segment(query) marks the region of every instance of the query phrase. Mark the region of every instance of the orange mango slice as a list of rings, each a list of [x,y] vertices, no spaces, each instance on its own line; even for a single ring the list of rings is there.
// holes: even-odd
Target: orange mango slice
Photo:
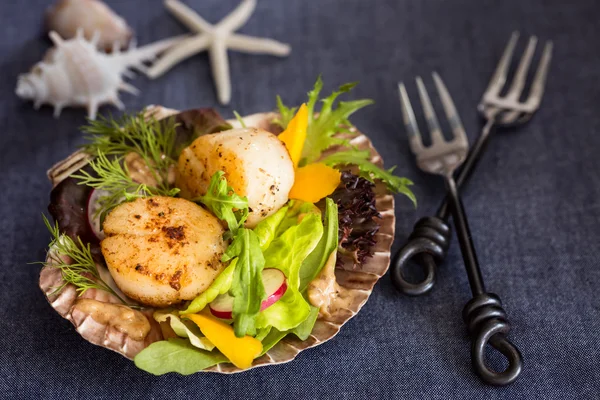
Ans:
[[[289,198],[314,203],[331,194],[337,187],[340,183],[340,179],[341,175],[339,171],[322,163],[312,163],[303,167],[296,169],[295,176],[295,182],[289,194]]]
[[[249,368],[252,364],[253,360],[262,352],[262,343],[258,340],[250,336],[246,336],[239,338],[235,336],[233,328],[229,325],[204,314],[188,314],[183,316],[193,321],[200,329],[203,334],[237,367],[243,369]]]
[[[307,134],[308,118],[308,111],[306,104],[302,104],[294,117],[289,123],[285,131],[281,133],[278,137],[285,145],[295,166],[293,167],[297,167],[300,160]]]

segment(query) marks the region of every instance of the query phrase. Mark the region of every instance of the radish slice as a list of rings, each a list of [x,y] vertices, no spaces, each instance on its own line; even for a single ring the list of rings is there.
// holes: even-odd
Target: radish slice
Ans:
[[[96,216],[97,212],[101,206],[99,200],[102,196],[106,196],[110,192],[103,190],[93,189],[90,194],[88,198],[87,209],[87,213],[88,223],[95,236],[100,240],[104,239],[104,234],[101,228],[100,223],[100,219],[99,215]]]
[[[267,297],[261,304],[261,311],[269,307],[279,300],[285,293],[287,289],[286,278],[283,272],[274,268],[267,268],[262,271],[262,278],[264,287]]]
[[[261,311],[269,307],[279,300],[285,293],[287,289],[286,278],[284,274],[280,270],[273,268],[267,268],[262,271],[262,278],[264,287],[267,297],[261,304]],[[215,317],[223,319],[231,319],[232,317],[234,298],[227,293],[217,296],[209,305],[210,311]]]

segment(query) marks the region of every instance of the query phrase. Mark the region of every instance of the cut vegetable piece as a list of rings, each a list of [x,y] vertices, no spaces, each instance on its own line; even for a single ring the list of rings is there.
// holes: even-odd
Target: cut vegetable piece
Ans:
[[[279,300],[285,293],[287,289],[286,279],[284,274],[280,270],[272,268],[262,270],[262,278],[265,291],[267,297],[261,304],[261,311],[269,307]],[[232,314],[234,298],[228,294],[220,294],[214,301],[209,304],[210,311],[215,317],[223,319],[232,319]]]
[[[230,294],[225,293],[218,296],[209,304],[211,314],[218,318],[228,320],[233,318],[232,314],[234,298]]]
[[[313,163],[300,168],[296,169],[295,174],[295,182],[289,194],[289,198],[302,200],[308,202],[315,203],[334,192],[340,182],[341,175],[339,171],[322,163]]]
[[[302,104],[296,114],[290,122],[284,132],[281,133],[278,137],[285,145],[296,168],[299,163],[306,138],[308,122],[308,112],[306,104]]]
[[[101,207],[100,201],[99,201],[101,197],[110,194],[108,191],[97,189],[92,189],[88,198],[87,207],[87,215],[88,223],[92,231],[96,237],[100,240],[104,239],[105,236],[102,230],[100,220],[100,216],[98,212]]]
[[[245,369],[251,367],[253,360],[262,352],[262,343],[258,340],[250,336],[246,336],[239,338],[235,336],[233,328],[229,325],[208,316],[200,314],[190,314],[183,317],[188,318],[198,325],[203,334],[238,368]]]
[[[213,282],[211,286],[193,300],[186,309],[179,312],[179,315],[197,313],[203,310],[207,304],[214,300],[218,295],[226,293],[230,288],[232,283],[235,266],[238,259],[234,259],[229,265]]]
[[[263,283],[267,297],[261,304],[261,311],[271,306],[283,296],[287,289],[286,278],[282,271],[272,268],[267,268],[262,271],[262,275]]]
[[[198,327],[189,321],[183,321],[171,310],[160,310],[153,313],[154,319],[158,322],[168,322],[170,326],[178,337],[188,338],[193,346],[208,351],[212,351],[215,346],[206,337],[202,337]]]

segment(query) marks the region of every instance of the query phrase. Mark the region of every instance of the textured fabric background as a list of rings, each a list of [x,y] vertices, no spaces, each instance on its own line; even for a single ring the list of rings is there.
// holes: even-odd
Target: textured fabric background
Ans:
[[[600,283],[600,156],[600,3],[594,0],[465,1],[423,0],[362,1],[358,0],[260,0],[253,18],[241,29],[244,33],[275,38],[291,44],[294,52],[286,59],[231,53],[232,107],[217,107],[228,118],[234,109],[243,114],[273,109],[277,93],[288,103],[301,103],[319,73],[323,74],[327,91],[346,81],[361,80],[352,97],[373,98],[377,104],[358,113],[352,121],[371,137],[389,166],[398,164],[398,172],[415,180],[419,206],[416,212],[405,198],[398,198],[397,250],[419,216],[434,212],[442,193],[441,180],[418,171],[409,152],[402,125],[396,87],[397,80],[409,81],[412,96],[416,95],[413,78],[438,70],[447,84],[472,141],[480,127],[475,107],[512,30],[555,41],[555,52],[544,102],[538,114],[525,129],[497,134],[464,196],[487,287],[502,297],[513,325],[511,337],[524,354],[525,366],[520,379],[510,387],[494,388],[483,385],[471,371],[468,340],[460,312],[470,295],[456,240],[440,273],[437,288],[425,298],[408,298],[397,294],[387,276],[379,282],[363,311],[347,324],[333,341],[304,352],[288,365],[264,368],[233,376],[207,375],[155,377],[136,369],[133,363],[117,354],[83,341],[70,324],[51,309],[37,286],[39,266],[26,264],[43,258],[48,236],[41,219],[51,189],[44,172],[54,163],[71,153],[82,142],[78,127],[85,122],[83,110],[66,109],[59,120],[53,119],[49,107],[36,112],[13,95],[17,76],[39,60],[50,44],[42,34],[42,16],[47,0],[3,0],[0,5],[0,227],[0,398],[65,399],[102,398],[216,398],[277,399],[281,398],[532,399],[598,398],[600,391],[600,297],[597,290]],[[140,97],[121,96],[131,112],[152,103],[178,108],[217,105],[205,53],[182,63],[156,82],[140,77],[131,82],[142,90]],[[141,44],[186,32],[165,10],[160,1],[113,1],[109,4],[134,26]],[[236,0],[186,0],[208,20],[217,22],[237,4]]]

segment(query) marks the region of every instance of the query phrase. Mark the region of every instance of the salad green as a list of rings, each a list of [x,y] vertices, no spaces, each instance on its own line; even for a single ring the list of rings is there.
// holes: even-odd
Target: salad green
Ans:
[[[338,217],[337,206],[331,198],[326,198],[326,206],[324,220],[324,232],[319,242],[314,250],[306,258],[303,262],[299,271],[300,281],[299,287],[300,291],[304,291],[308,285],[319,273],[333,252],[338,250]]]
[[[233,259],[230,263],[212,283],[206,290],[199,295],[183,310],[178,312],[179,315],[192,314],[197,313],[204,309],[209,303],[215,299],[218,295],[227,293],[231,287],[233,279],[233,275],[236,267],[237,259]]]
[[[385,183],[390,191],[406,195],[416,206],[416,199],[409,186],[413,184],[410,180],[392,175],[393,168],[385,170],[370,162],[370,152],[356,150],[350,144],[349,140],[335,134],[340,133],[347,133],[352,125],[348,120],[349,116],[358,110],[368,105],[373,104],[372,100],[362,99],[345,102],[341,101],[334,107],[335,102],[339,96],[352,90],[357,83],[348,83],[341,86],[326,98],[321,99],[322,105],[318,113],[315,107],[324,84],[319,76],[313,88],[308,94],[308,124],[306,140],[304,144],[300,166],[319,161],[331,166],[337,166],[354,165],[358,167],[363,177],[371,181],[380,180]],[[294,115],[296,108],[286,107],[278,96],[277,101],[277,107],[281,117],[276,121],[284,130]],[[321,159],[323,152],[334,146],[341,146],[348,149],[345,151],[340,151]]]
[[[236,233],[233,241],[226,251],[222,258],[223,263],[237,257],[230,294],[234,297],[233,310],[234,329],[237,337],[241,337],[245,335],[255,335],[256,331],[255,320],[260,310],[261,304],[266,297],[261,273],[265,265],[265,259],[260,248],[258,237],[251,229],[241,228]]]
[[[220,363],[233,361],[242,351],[227,352],[229,343],[246,343],[248,339],[256,345],[256,351],[250,355],[250,362],[261,349],[263,355],[287,335],[292,334],[305,341],[314,329],[320,310],[308,301],[307,289],[333,255],[344,250],[344,241],[368,245],[358,250],[363,258],[369,256],[370,240],[379,227],[371,181],[380,180],[393,192],[404,194],[416,204],[416,200],[410,188],[411,180],[393,175],[394,168],[384,169],[372,163],[370,152],[353,148],[347,136],[338,134],[351,132],[350,114],[374,102],[366,99],[337,102],[340,96],[352,90],[357,83],[344,84],[325,99],[320,99],[323,83],[320,76],[309,93],[306,108],[301,108],[304,123],[295,154],[301,158],[296,170],[296,182],[301,175],[298,170],[320,162],[322,168],[355,166],[364,179],[346,172],[362,182],[360,197],[337,181],[331,186],[338,189],[315,205],[298,199],[313,200],[298,195],[252,229],[244,227],[250,211],[247,197],[236,194],[221,170],[212,176],[206,194],[193,200],[207,209],[227,226],[223,239],[228,245],[220,260],[226,265],[209,287],[181,309],[156,310],[154,317],[157,322],[168,324],[178,337],[153,343],[135,357],[135,366],[154,374],[176,372],[187,375]],[[85,150],[96,157],[87,168],[72,176],[83,185],[108,191],[110,195],[101,199],[101,215],[106,215],[114,206],[134,198],[159,195],[176,196],[179,191],[169,180],[169,171],[175,166],[179,151],[200,135],[231,128],[216,112],[189,110],[163,122],[147,121],[140,115],[126,119],[124,124],[109,120],[94,123],[86,130],[92,142]],[[81,293],[90,288],[111,289],[101,281],[84,278],[90,276],[99,279],[89,246],[59,236],[58,228],[53,229],[48,225],[53,233],[58,256],[69,251],[81,259],[72,256],[76,264],[59,264],[65,282],[74,284]],[[139,184],[130,177],[123,158],[131,152],[138,154],[153,175],[155,184]],[[262,277],[264,268],[279,269],[285,276],[282,284],[277,283],[281,291],[266,293]],[[278,95],[277,101],[280,117],[276,122],[285,129],[296,113],[297,107],[286,107]],[[215,298],[224,294],[234,304],[220,317],[232,319],[218,319]],[[352,226],[354,217],[370,221],[365,232],[359,231],[366,226],[361,222]],[[216,335],[207,328],[206,322],[218,324]],[[304,193],[310,189],[314,174],[307,177]],[[223,332],[227,333],[228,339],[219,344]],[[297,132],[294,121],[287,132]],[[335,197],[342,190],[345,202]],[[235,113],[242,126],[244,121]]]
[[[237,195],[228,184],[223,171],[217,171],[211,178],[207,192],[204,196],[201,196],[194,200],[203,203],[217,218],[226,222],[231,233],[235,234],[239,228],[243,225],[249,214],[248,205],[248,198]]]
[[[281,331],[286,331],[294,328],[304,321],[310,312],[310,305],[305,299],[300,291],[300,269],[304,260],[316,247],[323,233],[323,227],[319,211],[314,205],[310,204],[311,210],[306,213],[284,218],[280,227],[285,225],[287,221],[300,219],[300,223],[290,227],[272,241],[271,245],[264,252],[265,264],[271,268],[276,268],[282,271],[287,278],[287,290],[281,299],[260,313],[257,324],[261,327],[272,326]]]
[[[158,341],[153,343],[137,355],[134,359],[135,365],[139,368],[155,375],[160,375],[171,372],[175,372],[184,375],[189,375],[220,363],[228,361],[226,357],[220,353],[216,351],[211,352],[199,349],[193,346],[190,341],[182,338],[171,338],[167,340]]]
[[[373,100],[363,99],[346,102],[339,102],[338,107],[333,107],[336,100],[341,94],[346,93],[356,86],[357,82],[344,84],[336,91],[326,98],[322,100],[322,105],[317,116],[315,116],[315,107],[323,86],[322,78],[319,76],[313,88],[308,94],[308,101],[307,106],[309,119],[306,140],[303,148],[300,166],[317,161],[323,151],[335,145],[348,145],[348,140],[336,137],[335,134],[344,130],[343,126],[349,126],[348,117],[358,110],[368,105],[373,104]],[[295,113],[295,109],[286,107],[280,99],[278,99],[278,109],[281,115],[280,125],[285,128]]]
[[[417,202],[416,198],[412,191],[407,187],[414,183],[406,178],[393,175],[395,166],[387,170],[381,168],[369,161],[370,154],[368,150],[346,150],[334,153],[327,156],[320,161],[326,164],[335,167],[350,165],[357,166],[363,177],[371,181],[375,179],[379,179],[384,182],[390,191],[403,194],[409,198],[416,207]]]
[[[258,237],[260,246],[263,251],[269,246],[276,235],[278,227],[286,216],[288,211],[290,207],[290,201],[288,205],[284,206],[275,213],[267,218],[261,221],[254,229],[254,231]]]
[[[220,294],[228,292],[234,297],[233,326],[236,336],[251,335],[262,341],[264,353],[288,334],[293,333],[303,341],[310,335],[320,310],[308,303],[304,292],[309,281],[320,272],[332,251],[337,248],[337,207],[331,199],[327,199],[324,220],[318,207],[310,203],[298,201],[291,201],[277,212],[262,221],[252,230],[238,226],[231,243],[222,257],[222,262],[231,262],[211,285],[182,311],[157,312],[154,317],[160,322],[168,319],[175,332],[183,338],[188,338],[199,351],[211,349],[212,344],[190,325],[179,319],[179,315],[198,313]],[[276,268],[282,271],[287,279],[287,290],[279,300],[265,310],[260,311],[261,302],[266,297],[260,276],[264,267]],[[151,353],[157,352],[156,358],[164,359],[169,349],[178,351],[186,358],[189,351],[181,348],[181,343],[171,340],[168,344],[158,346],[154,344],[143,350],[136,358],[136,365],[153,373],[167,368],[149,363]],[[229,212],[243,206],[241,202],[227,201],[225,190],[227,183],[223,176],[215,174],[214,182],[218,182],[224,201],[214,201],[211,206],[221,208],[221,215],[234,215]],[[212,363],[215,359],[212,354],[204,351],[201,357],[191,358],[196,363]],[[173,371],[184,373],[179,369]]]
[[[199,328],[194,324],[188,321],[182,321],[174,310],[160,310],[153,313],[153,318],[158,322],[168,322],[175,333],[180,337],[189,339],[191,344],[196,347],[203,350],[212,351],[215,346],[205,337],[201,333]]]

